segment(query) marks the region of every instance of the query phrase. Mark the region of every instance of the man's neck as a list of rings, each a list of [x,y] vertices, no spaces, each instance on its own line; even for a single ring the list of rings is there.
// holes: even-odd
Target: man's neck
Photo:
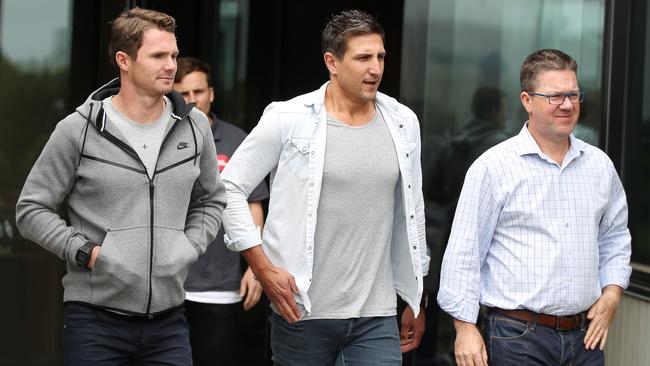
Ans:
[[[133,93],[121,89],[119,93],[112,98],[112,101],[114,108],[131,121],[142,124],[150,124],[158,120],[164,111],[165,105],[163,96],[159,96],[155,97]]]
[[[367,124],[374,117],[376,109],[374,101],[358,101],[350,99],[335,83],[330,83],[325,92],[325,108],[328,113],[337,120],[348,125],[354,126]]]
[[[553,141],[542,137],[543,136],[537,136],[529,127],[529,132],[539,147],[542,152],[549,157],[554,161],[561,166],[568,151],[570,147],[570,142],[569,137]]]

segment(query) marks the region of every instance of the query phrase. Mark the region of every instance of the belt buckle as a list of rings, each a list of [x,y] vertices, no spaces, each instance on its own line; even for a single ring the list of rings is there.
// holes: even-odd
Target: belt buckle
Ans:
[[[555,330],[562,331],[572,330],[577,328],[576,323],[578,317],[582,317],[584,315],[582,314],[578,314],[580,315],[568,316],[557,316],[556,319],[556,323]],[[572,319],[574,322],[572,326],[570,327],[561,327],[560,324],[561,319]],[[582,322],[581,320],[578,324],[579,324],[583,323]]]

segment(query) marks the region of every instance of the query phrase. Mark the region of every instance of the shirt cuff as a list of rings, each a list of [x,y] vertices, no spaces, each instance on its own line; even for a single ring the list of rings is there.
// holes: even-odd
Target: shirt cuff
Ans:
[[[240,238],[236,239],[231,239],[226,233],[224,236],[224,241],[226,246],[229,250],[238,252],[246,250],[261,244],[262,241],[259,229],[255,228],[257,229],[250,231],[244,233]]]
[[[456,319],[471,323],[476,324],[480,308],[480,305],[478,301],[469,301],[461,297],[441,286],[437,297],[437,301],[441,309],[443,310]]]
[[[631,267],[627,265],[627,267],[614,270],[610,270],[602,271],[599,276],[600,284],[602,289],[609,285],[617,285],[625,289],[628,287],[631,273]]]

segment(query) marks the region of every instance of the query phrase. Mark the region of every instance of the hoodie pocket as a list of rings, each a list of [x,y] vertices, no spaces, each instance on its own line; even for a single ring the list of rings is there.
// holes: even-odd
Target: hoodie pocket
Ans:
[[[94,267],[91,273],[92,302],[97,305],[141,313],[146,312],[148,289],[150,247],[149,228],[144,227],[124,230],[108,231],[96,260]]]
[[[157,227],[155,233],[155,248],[153,262],[153,273],[152,282],[153,290],[151,310],[153,312],[164,310],[181,304],[184,300],[184,292],[183,287],[189,268],[198,258],[199,253],[196,247],[191,243],[182,230],[178,230]]]

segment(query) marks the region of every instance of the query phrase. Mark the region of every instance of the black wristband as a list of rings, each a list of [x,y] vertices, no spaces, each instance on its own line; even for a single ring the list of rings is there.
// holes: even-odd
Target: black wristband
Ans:
[[[81,246],[75,255],[75,259],[78,266],[84,268],[88,268],[87,266],[91,258],[92,251],[94,247],[98,246],[98,244],[88,241]]]

